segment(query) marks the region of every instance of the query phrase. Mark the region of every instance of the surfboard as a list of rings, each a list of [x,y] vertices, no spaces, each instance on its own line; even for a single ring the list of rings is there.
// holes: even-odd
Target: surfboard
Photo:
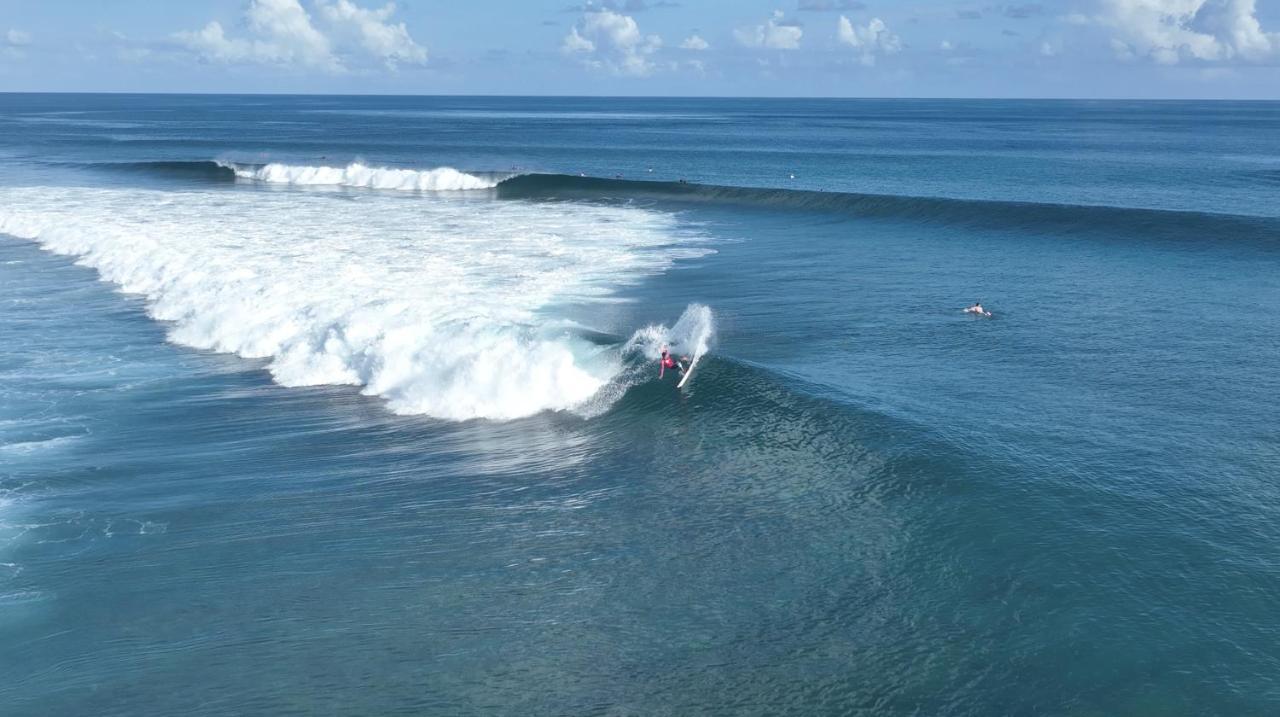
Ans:
[[[693,372],[701,357],[700,354],[693,359],[688,367],[685,371],[681,381],[677,384],[677,388],[682,388],[689,380]]]

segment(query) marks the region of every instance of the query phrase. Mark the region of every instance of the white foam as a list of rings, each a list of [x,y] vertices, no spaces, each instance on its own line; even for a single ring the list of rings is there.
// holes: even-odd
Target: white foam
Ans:
[[[497,181],[464,173],[449,167],[445,167],[423,170],[370,167],[357,161],[344,167],[314,166],[299,166],[273,163],[257,168],[241,166],[233,163],[219,162],[222,166],[232,169],[239,178],[274,184],[315,186],[334,186],[407,191],[446,191],[488,189],[496,186]]]
[[[497,201],[447,194],[409,203],[396,196],[373,195],[357,203],[326,194],[205,191],[175,192],[73,188],[0,188],[0,231],[36,241],[50,251],[75,256],[126,291],[146,295],[151,316],[171,323],[170,340],[189,346],[269,359],[269,371],[282,385],[353,384],[386,399],[393,410],[459,420],[474,418],[507,419],[582,405],[623,370],[622,351],[585,341],[546,314],[556,302],[605,299],[615,288],[669,267],[676,257],[695,255],[698,238],[684,233],[670,215],[641,208]]]
[[[618,374],[590,400],[573,409],[584,417],[592,417],[605,411],[632,387],[655,378],[657,361],[664,346],[678,356],[698,359],[710,350],[715,338],[715,326],[714,315],[709,307],[697,303],[688,305],[672,328],[661,324],[650,325],[634,332],[621,348],[623,356],[639,360],[630,362],[627,368]]]
[[[659,358],[662,347],[668,347],[672,354],[698,359],[710,350],[715,338],[715,322],[711,309],[704,305],[695,303],[687,306],[675,324],[669,328],[664,325],[651,325],[637,331],[632,335],[624,347],[624,353],[639,353],[648,360],[655,361]]]

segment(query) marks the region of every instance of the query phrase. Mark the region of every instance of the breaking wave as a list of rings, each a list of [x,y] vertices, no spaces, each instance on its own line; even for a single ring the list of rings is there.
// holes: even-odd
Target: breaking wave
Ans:
[[[290,165],[278,163],[272,163],[261,166],[243,165],[219,161],[220,166],[230,169],[238,178],[273,184],[312,186],[330,186],[407,191],[448,191],[490,189],[498,185],[498,180],[469,174],[447,167],[420,170],[369,166],[359,162],[354,162],[343,167]]]
[[[0,232],[33,240],[54,252],[75,257],[124,290],[147,297],[150,316],[170,323],[169,339],[182,345],[264,359],[276,382],[288,386],[349,383],[385,400],[393,411],[452,420],[513,418],[589,405],[595,413],[632,361],[619,343],[606,342],[549,314],[557,302],[601,300],[623,285],[668,268],[677,260],[709,253],[699,236],[681,228],[672,215],[641,208],[568,203],[492,202],[479,211],[474,202],[443,197],[431,202],[400,202],[388,197],[350,203],[327,194],[180,192],[71,188],[0,188]]]

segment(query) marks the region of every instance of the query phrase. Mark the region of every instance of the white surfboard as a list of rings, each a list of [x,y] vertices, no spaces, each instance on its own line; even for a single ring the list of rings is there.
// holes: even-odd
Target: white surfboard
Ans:
[[[682,388],[689,381],[694,369],[701,357],[700,354],[693,359],[688,367],[685,371],[681,381],[677,384],[677,388]]]

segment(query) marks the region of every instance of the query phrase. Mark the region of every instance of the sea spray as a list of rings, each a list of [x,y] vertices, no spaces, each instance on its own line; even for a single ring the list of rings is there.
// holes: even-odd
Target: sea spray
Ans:
[[[623,368],[590,399],[573,408],[574,412],[585,417],[592,417],[604,412],[633,387],[657,378],[657,361],[663,345],[678,356],[688,356],[692,361],[702,357],[711,347],[715,339],[715,325],[713,311],[705,305],[695,303],[688,305],[674,325],[670,328],[661,324],[652,324],[634,332],[622,346]]]
[[[715,326],[713,313],[709,307],[694,302],[688,306],[673,326],[669,328],[664,325],[651,325],[637,331],[630,337],[624,348],[625,354],[639,354],[650,360],[658,360],[663,345],[668,347],[672,354],[698,359],[710,349],[715,337]]]

